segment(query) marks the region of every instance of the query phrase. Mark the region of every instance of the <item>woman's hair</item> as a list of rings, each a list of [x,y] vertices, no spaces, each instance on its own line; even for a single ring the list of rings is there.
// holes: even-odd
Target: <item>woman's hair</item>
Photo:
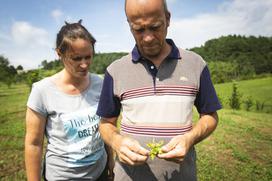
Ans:
[[[83,25],[81,25],[82,20],[80,20],[76,23],[67,23],[65,20],[65,25],[61,28],[57,35],[56,44],[56,49],[60,52],[58,53],[64,54],[68,51],[66,50],[70,50],[72,42],[79,38],[88,41],[92,44],[93,50],[93,54],[94,52],[94,46],[96,41],[95,39]]]

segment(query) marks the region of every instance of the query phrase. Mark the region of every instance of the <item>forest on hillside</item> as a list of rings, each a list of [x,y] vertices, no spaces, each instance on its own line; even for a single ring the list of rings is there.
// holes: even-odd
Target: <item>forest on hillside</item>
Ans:
[[[237,35],[229,35],[207,41],[203,46],[189,49],[201,55],[205,61],[207,61],[212,77],[213,83],[219,83],[228,82],[234,80],[249,79],[262,76],[268,74],[269,76],[272,72],[272,37],[261,37],[249,36],[249,37]],[[25,81],[30,86],[36,81],[46,76],[48,76],[62,69],[62,63],[58,60],[43,60],[38,68],[33,70],[24,71],[22,66],[20,65],[15,68],[4,55],[0,55],[0,82],[5,82],[9,87],[12,83]],[[97,53],[90,68],[90,71],[95,73],[102,74],[104,73],[108,65],[115,60],[127,54],[124,52],[115,53]]]
[[[220,38],[207,41],[203,46],[190,49],[199,54],[208,62],[210,71],[211,71],[213,81],[216,83],[220,83],[238,79],[249,79],[257,75],[264,74],[272,74],[272,37],[260,37],[248,36],[250,37],[235,35],[230,35],[228,36],[224,36]]]

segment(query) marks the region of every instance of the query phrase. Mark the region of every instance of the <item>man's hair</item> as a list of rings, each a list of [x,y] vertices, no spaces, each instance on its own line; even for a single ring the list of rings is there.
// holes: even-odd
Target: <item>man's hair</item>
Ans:
[[[58,32],[56,40],[56,49],[62,54],[66,54],[69,50],[71,47],[71,43],[77,39],[79,38],[90,42],[92,44],[93,52],[94,54],[94,45],[96,41],[95,39],[87,29],[81,24],[82,20],[80,20],[76,23],[67,23],[65,20],[65,25],[63,25],[59,32]]]
[[[166,0],[163,0],[164,9],[165,13],[169,13],[169,12]],[[126,10],[127,0],[125,0],[125,8],[124,6],[125,10],[125,14],[126,12]]]

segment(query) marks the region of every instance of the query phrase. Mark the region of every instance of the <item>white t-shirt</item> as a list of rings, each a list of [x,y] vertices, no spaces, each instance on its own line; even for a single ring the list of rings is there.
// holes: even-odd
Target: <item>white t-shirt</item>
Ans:
[[[52,77],[46,78],[38,82],[34,83],[27,103],[28,107],[44,116],[47,120],[45,134],[47,138],[48,142],[45,158],[45,176],[47,180],[60,180],[77,179],[82,180],[86,179],[95,180],[103,172],[107,158],[103,143],[98,128],[100,117],[96,115],[97,108],[102,86],[102,80],[98,75],[90,74],[90,86],[83,92],[77,95],[70,95],[60,91],[53,81]]]

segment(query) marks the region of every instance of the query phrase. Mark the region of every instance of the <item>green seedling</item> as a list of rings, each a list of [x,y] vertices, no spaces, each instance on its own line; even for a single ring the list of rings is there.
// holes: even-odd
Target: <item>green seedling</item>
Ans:
[[[163,143],[162,139],[160,142],[155,142],[154,138],[152,142],[147,144],[147,145],[150,149],[150,156],[151,160],[154,160],[155,156],[157,156],[157,155],[162,153],[161,147],[162,148]]]

